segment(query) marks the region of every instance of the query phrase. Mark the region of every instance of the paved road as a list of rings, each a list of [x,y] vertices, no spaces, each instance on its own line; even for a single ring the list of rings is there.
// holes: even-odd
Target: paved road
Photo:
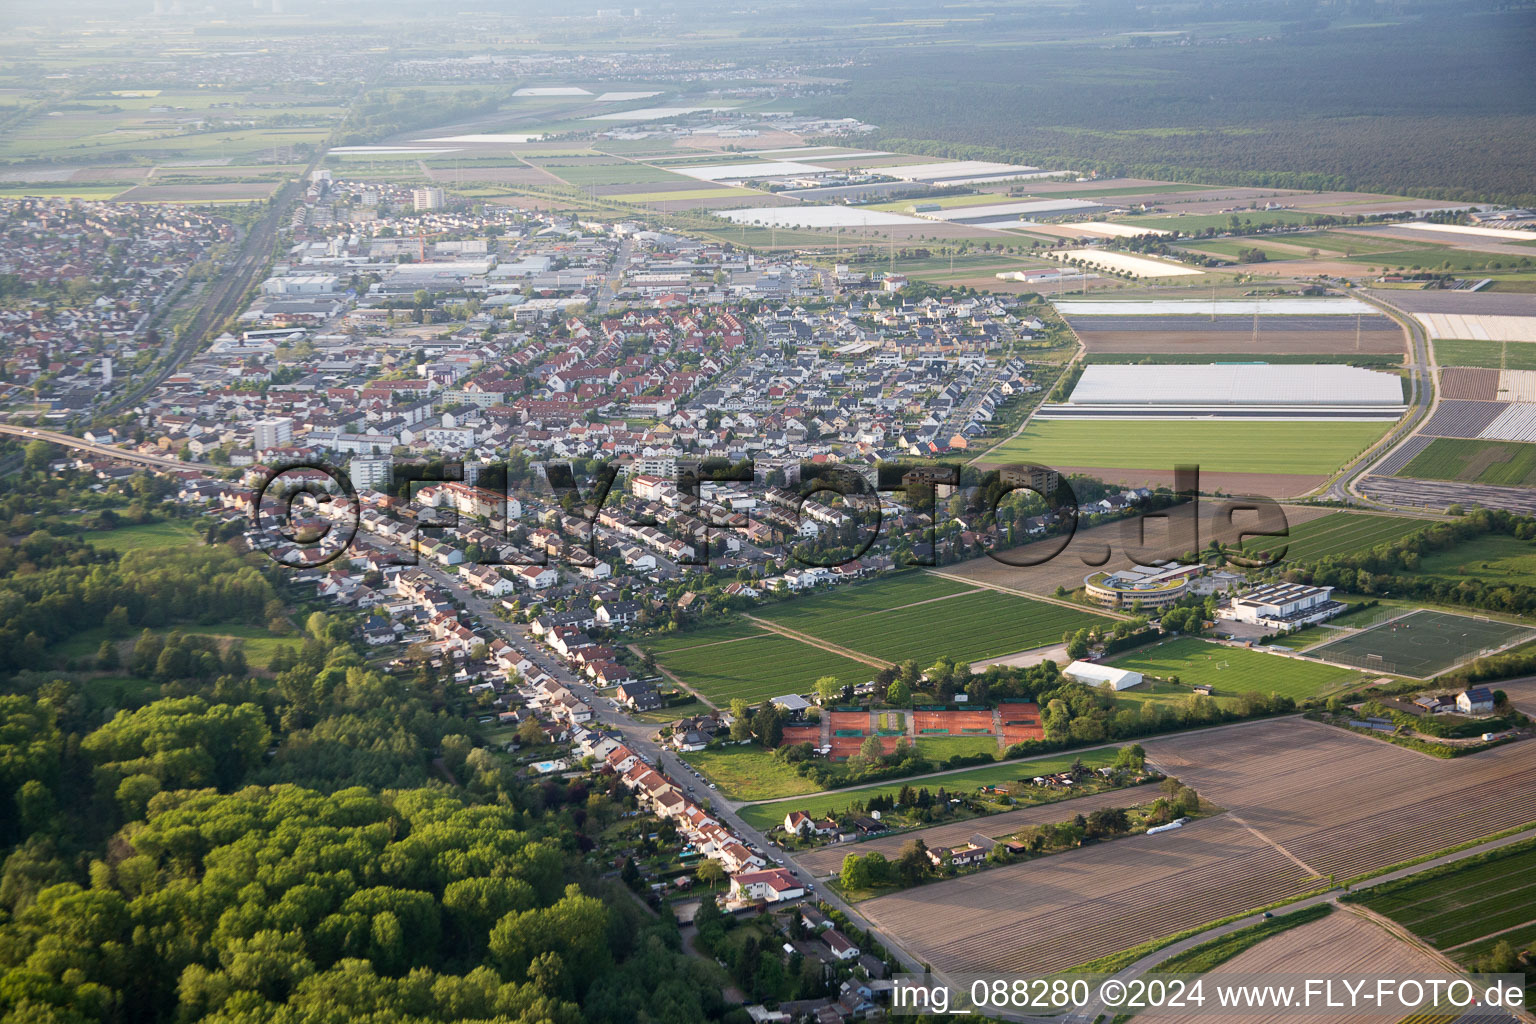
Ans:
[[[0,433],[14,436],[25,441],[44,440],[91,454],[98,455],[166,471],[178,471],[201,468],[171,456],[151,456],[89,441],[58,431],[0,423]]]
[[[1386,440],[1352,462],[1326,485],[1323,496],[1343,503],[1382,507],[1390,503],[1376,502],[1358,489],[1359,480],[1410,437],[1433,413],[1439,399],[1434,376],[1432,350],[1422,326],[1412,317],[1376,296],[1361,294],[1360,298],[1377,306],[1393,315],[1409,334],[1409,374],[1411,393],[1408,412],[1403,419],[1388,435]]]

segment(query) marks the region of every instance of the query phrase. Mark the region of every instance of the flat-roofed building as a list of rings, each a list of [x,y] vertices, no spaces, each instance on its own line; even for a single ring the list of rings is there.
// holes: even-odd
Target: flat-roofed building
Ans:
[[[1344,611],[1347,606],[1331,599],[1332,587],[1289,583],[1278,583],[1258,587],[1233,599],[1226,608],[1218,610],[1217,617],[1277,629],[1286,629],[1323,621]]]

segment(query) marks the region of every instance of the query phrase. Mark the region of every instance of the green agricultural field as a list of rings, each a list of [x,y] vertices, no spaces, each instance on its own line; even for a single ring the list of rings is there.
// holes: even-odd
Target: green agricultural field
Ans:
[[[1451,438],[1436,438],[1397,473],[1398,477],[1460,481],[1509,486],[1528,486],[1536,484],[1536,444],[1529,443]]]
[[[641,641],[642,646],[658,655],[663,652],[679,650],[761,635],[763,630],[750,622],[739,620],[716,626],[679,632],[662,633]]]
[[[1345,262],[1388,268],[1436,270],[1443,269],[1460,271],[1494,269],[1505,267],[1529,266],[1536,262],[1527,257],[1515,257],[1507,254],[1480,252],[1466,249],[1452,249],[1447,247],[1425,248],[1402,247],[1391,251],[1345,257]]]
[[[1182,248],[1208,253],[1236,260],[1243,251],[1257,249],[1265,254],[1268,262],[1275,262],[1308,258],[1306,251],[1298,251],[1273,245],[1264,240],[1245,239],[1195,240],[1180,243]]]
[[[746,745],[686,753],[682,757],[720,787],[721,792],[733,800],[768,800],[817,792],[820,788],[815,782],[797,774],[794,766],[776,758],[774,753],[756,745]]]
[[[795,809],[817,817],[844,810],[853,801],[865,801],[875,794],[896,797],[904,785],[934,789],[941,785],[954,792],[970,792],[983,786],[1004,784],[1068,769],[1078,758],[1090,769],[1112,764],[1118,752],[1113,747],[1076,753],[1068,753],[1033,759],[1010,761],[922,779],[908,779],[868,786],[823,792],[803,799],[753,804],[740,809],[740,817],[754,828],[765,829],[782,822],[787,813]],[[1041,796],[1053,795],[1048,791],[1042,790]]]
[[[1360,254],[1400,251],[1407,245],[1416,245],[1421,243],[1409,243],[1401,238],[1385,238],[1340,231],[1321,231],[1282,235],[1285,242],[1308,248],[1316,248],[1322,254],[1350,256]],[[1422,243],[1423,247],[1428,250],[1436,248],[1432,243]]]
[[[1443,366],[1455,366],[1521,370],[1536,370],[1536,344],[1519,342],[1504,342],[1477,340],[1442,339],[1433,341],[1435,361]]]
[[[1178,214],[1123,217],[1119,222],[1135,225],[1191,233],[1211,228],[1222,230],[1229,230],[1233,214]],[[1279,210],[1275,211],[1245,211],[1236,215],[1246,226],[1259,227],[1275,224],[1307,224],[1317,215],[1298,211]]]
[[[1521,936],[1517,949],[1526,947],[1536,935],[1536,844],[1525,842],[1495,852],[1487,858],[1472,858],[1478,863],[1432,870],[1423,879],[1412,878],[1388,884],[1357,898],[1363,906],[1389,917],[1463,962],[1486,951],[1501,937]],[[1507,929],[1515,930],[1505,935],[1495,935]]]
[[[1029,462],[1058,467],[1115,468],[1170,470],[1177,464],[1196,464],[1205,472],[1328,475],[1376,442],[1389,424],[1342,422],[1164,421],[1148,424],[1091,420],[1046,420],[1035,422],[1021,434],[988,453],[988,463]]]
[[[1536,544],[1507,535],[1486,535],[1424,556],[1420,561],[1416,574],[1437,576],[1453,579],[1479,579],[1492,583],[1531,585],[1536,579]]]
[[[113,530],[89,531],[81,535],[80,540],[98,547],[119,552],[138,549],[166,549],[201,544],[203,535],[193,524],[171,520],[139,525],[125,526]]]
[[[1313,562],[1325,557],[1361,552],[1422,530],[1434,524],[1428,520],[1366,513],[1336,512],[1291,527],[1287,538],[1254,537],[1244,541],[1243,550],[1251,555],[1274,550],[1283,544],[1287,548],[1285,562]]]
[[[971,662],[1061,641],[1062,632],[1105,623],[1103,616],[986,589],[921,605],[856,616],[828,614],[816,619],[799,619],[786,626],[840,646],[892,662],[916,659],[924,668],[944,655]]]
[[[1166,678],[1177,675],[1183,685],[1211,685],[1219,696],[1232,696],[1254,691],[1264,694],[1277,693],[1298,700],[1338,689],[1361,679],[1357,672],[1242,648],[1223,646],[1192,637],[1181,637],[1113,659],[1108,663],[1116,667]],[[1126,691],[1124,696],[1133,696],[1135,691]]]
[[[669,201],[690,200],[706,200],[760,196],[761,194],[751,190],[729,187],[721,188],[702,188],[696,189],[611,195],[602,197],[610,201],[639,204]]]
[[[816,680],[823,676],[834,676],[846,683],[861,683],[873,677],[877,670],[870,666],[776,634],[764,633],[759,636],[720,646],[698,646],[657,653],[658,664],[683,680],[717,706],[726,707],[732,699],[742,698],[754,703],[783,694],[809,692]]]
[[[965,593],[977,589],[964,583],[920,571],[909,571],[894,575],[882,576],[868,582],[839,585],[813,594],[791,598],[780,604],[766,606],[758,613],[759,617],[796,629],[802,628],[802,623],[829,617],[845,617],[871,613]]]

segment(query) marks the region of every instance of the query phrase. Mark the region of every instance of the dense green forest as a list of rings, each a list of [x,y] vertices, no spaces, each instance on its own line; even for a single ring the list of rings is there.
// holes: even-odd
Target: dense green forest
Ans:
[[[815,101],[819,113],[854,116],[881,126],[888,148],[920,148],[937,156],[1015,158],[1039,165],[1183,180],[1310,189],[1342,188],[1404,192],[1453,200],[1498,199],[1521,204],[1536,204],[1536,77],[1529,73],[1536,28],[1527,8],[1489,14],[1458,7],[1432,7],[1392,25],[1358,26],[1312,19],[1245,37],[1237,35],[1196,45],[1122,45],[1044,41],[986,46],[938,43],[876,51],[861,65],[847,69],[848,87]]]
[[[405,673],[383,673],[357,648],[353,616],[298,609],[280,569],[224,544],[110,552],[80,539],[79,504],[92,525],[103,521],[105,498],[79,478],[36,471],[0,480],[0,521],[9,528],[0,561],[0,1016],[2,1024],[130,1024],[491,1021],[536,1024],[745,1021],[744,1011],[726,1005],[716,965],[685,954],[670,910],[655,911],[625,887],[599,838],[636,808],[616,780],[528,780],[502,750],[487,744],[466,693],[426,662]],[[260,672],[249,670],[242,652],[182,628],[213,623],[258,624],[294,637]],[[146,476],[111,488],[124,519],[160,512],[145,502],[159,486]],[[96,659],[70,654],[82,634],[103,637]],[[127,671],[138,684],[128,693],[102,672]]]

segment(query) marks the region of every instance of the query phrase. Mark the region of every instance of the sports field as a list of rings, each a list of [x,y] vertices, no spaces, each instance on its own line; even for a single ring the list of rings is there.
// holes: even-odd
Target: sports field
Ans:
[[[1531,627],[1455,614],[1421,609],[1309,651],[1307,656],[1419,678],[1428,678],[1488,649],[1503,647],[1521,638],[1536,635]]]
[[[1517,342],[1504,342],[1477,340],[1438,339],[1433,342],[1435,359],[1441,366],[1456,366],[1501,369],[1536,370],[1536,344]]]
[[[772,612],[763,617],[822,640],[894,663],[915,658],[923,668],[945,655],[969,662],[1059,642],[1064,632],[1107,622],[1103,617],[1091,613],[990,590],[980,590],[926,603],[853,615],[827,608],[819,615],[780,621]]]
[[[1507,486],[1530,486],[1536,483],[1536,444],[1508,441],[1491,441],[1457,438],[1435,438],[1429,445],[1406,464],[1396,475],[1409,478],[1458,481]]]
[[[754,703],[779,695],[809,692],[818,677],[833,676],[845,683],[861,684],[874,676],[876,670],[870,666],[777,634],[763,632],[727,643],[710,643],[655,652],[660,667],[672,672],[719,707],[726,707],[732,699],[742,698]]]
[[[1030,461],[1048,466],[1126,468],[1168,470],[1179,464],[1197,464],[1202,471],[1253,474],[1329,474],[1373,444],[1390,425],[1384,423],[1329,422],[1175,421],[1138,422],[1064,419],[1039,421],[988,454],[989,463]]]
[[[1520,949],[1528,948],[1536,938],[1536,842],[1514,844],[1471,866],[1432,870],[1422,878],[1405,879],[1362,897],[1359,903],[1397,921],[1437,947],[1459,958],[1483,954],[1502,937]]]
[[[1258,537],[1246,539],[1242,550],[1254,554],[1263,551],[1275,551],[1282,545],[1286,547],[1285,562],[1313,562],[1325,557],[1360,552],[1418,531],[1433,524],[1426,520],[1365,513],[1335,512],[1319,518],[1291,526],[1288,538]]]
[[[1231,696],[1253,691],[1265,694],[1276,693],[1298,700],[1335,690],[1359,679],[1359,674],[1349,670],[1241,648],[1223,646],[1191,637],[1179,637],[1110,661],[1113,666],[1165,678],[1177,675],[1184,685],[1209,684],[1219,695]],[[1134,689],[1124,695],[1134,696]]]

